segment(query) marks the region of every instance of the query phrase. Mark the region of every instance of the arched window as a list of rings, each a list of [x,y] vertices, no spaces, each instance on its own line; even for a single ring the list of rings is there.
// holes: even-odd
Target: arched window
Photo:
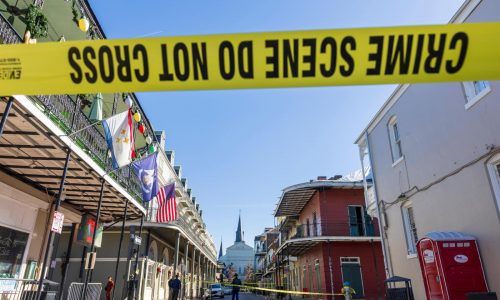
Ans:
[[[158,251],[157,243],[154,241],[153,241],[150,246],[148,254],[148,258],[154,261],[157,261],[157,257]]]
[[[163,251],[162,259],[162,263],[167,266],[169,266],[171,262],[170,263],[169,257],[169,253],[168,248],[165,248]]]
[[[157,257],[158,249],[157,244],[154,240],[149,247],[148,256],[149,260],[151,260],[154,262],[148,262],[146,277],[146,287],[151,288],[152,288],[153,284],[154,273],[156,268],[155,267],[155,263],[153,263],[157,261]]]

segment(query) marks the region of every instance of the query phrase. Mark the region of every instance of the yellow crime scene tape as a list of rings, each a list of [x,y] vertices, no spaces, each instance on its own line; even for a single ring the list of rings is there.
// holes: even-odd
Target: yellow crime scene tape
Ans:
[[[67,94],[101,92],[158,91],[302,87],[319,86],[436,82],[482,80],[500,80],[500,22],[490,23],[450,24],[446,25],[322,30],[218,35],[105,40],[94,40],[5,45],[0,45],[0,89],[3,95],[22,94]]]
[[[228,286],[238,286],[238,287],[247,289],[252,290],[256,290],[272,292],[280,293],[285,294],[305,295],[326,296],[342,296],[345,294],[337,293],[329,293],[309,292],[305,292],[289,290],[284,290],[258,287],[245,285],[236,285],[228,283],[223,283],[223,285]],[[203,280],[204,283],[211,284],[221,284],[220,282],[204,281]],[[363,300],[363,298],[357,298],[355,299]]]

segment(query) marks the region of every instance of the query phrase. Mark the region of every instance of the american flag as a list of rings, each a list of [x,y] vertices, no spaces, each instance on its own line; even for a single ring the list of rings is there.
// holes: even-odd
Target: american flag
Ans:
[[[156,219],[158,223],[166,222],[178,219],[177,218],[176,206],[175,189],[175,184],[173,183],[160,188],[158,193],[156,197],[158,204],[158,208],[156,214]]]

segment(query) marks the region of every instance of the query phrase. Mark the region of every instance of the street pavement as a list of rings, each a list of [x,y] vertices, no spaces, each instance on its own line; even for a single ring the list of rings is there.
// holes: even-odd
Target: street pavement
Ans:
[[[277,298],[275,296],[274,294],[270,296],[267,297],[262,295],[258,295],[253,293],[245,292],[241,292],[239,295],[239,300],[264,300],[269,299],[273,300]],[[230,300],[232,299],[232,295],[226,295],[224,298],[224,300]],[[292,300],[301,299],[303,299],[300,297],[292,297]],[[289,299],[288,296],[284,299]]]

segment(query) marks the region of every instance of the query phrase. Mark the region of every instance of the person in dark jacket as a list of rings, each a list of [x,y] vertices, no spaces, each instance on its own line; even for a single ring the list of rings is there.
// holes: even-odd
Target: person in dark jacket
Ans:
[[[233,285],[232,288],[232,300],[239,300],[239,297],[240,287],[242,283],[240,279],[238,277],[238,273],[237,275],[235,272],[234,277],[231,283]]]
[[[173,278],[170,279],[168,283],[172,296],[172,300],[177,300],[181,286],[181,282],[178,278],[179,276],[177,273],[175,276],[175,279]]]

